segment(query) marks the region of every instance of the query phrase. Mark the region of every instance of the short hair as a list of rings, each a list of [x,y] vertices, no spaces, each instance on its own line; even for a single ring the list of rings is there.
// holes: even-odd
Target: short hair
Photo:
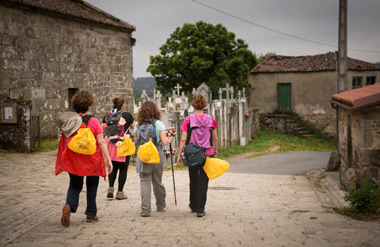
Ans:
[[[159,120],[161,120],[161,112],[155,103],[151,101],[146,101],[144,102],[143,102],[138,111],[137,116],[137,120],[139,125],[140,125],[147,122],[154,124],[154,119]]]
[[[72,102],[74,110],[78,113],[84,113],[88,111],[90,106],[93,104],[94,100],[93,96],[88,92],[83,90],[81,90],[74,94],[74,95],[72,98]]]
[[[122,107],[122,106],[125,102],[125,98],[122,96],[117,96],[112,99],[113,104],[113,108],[120,110]]]
[[[194,108],[194,109],[199,110],[203,110],[207,105],[207,103],[204,96],[201,94],[195,94],[193,97],[191,104]]]

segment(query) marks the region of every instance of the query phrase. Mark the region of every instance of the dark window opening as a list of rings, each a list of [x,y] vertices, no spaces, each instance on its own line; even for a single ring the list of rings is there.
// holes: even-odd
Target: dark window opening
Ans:
[[[77,88],[68,88],[68,93],[69,109],[70,111],[74,111],[71,100],[72,100],[72,98],[74,95],[79,89]]]
[[[366,85],[372,85],[376,83],[376,76],[370,76],[366,77]]]

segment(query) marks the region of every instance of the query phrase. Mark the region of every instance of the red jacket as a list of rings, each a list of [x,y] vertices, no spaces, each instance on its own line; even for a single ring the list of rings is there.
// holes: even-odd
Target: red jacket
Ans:
[[[73,137],[77,134],[77,132],[68,138],[63,134],[61,135],[56,162],[55,171],[56,176],[63,171],[76,175],[81,176],[101,176],[106,177],[106,169],[102,153],[98,145],[96,145],[96,152],[92,155],[87,155],[79,154],[74,152],[68,148],[68,144]],[[81,128],[86,127],[86,125],[82,122]],[[94,133],[92,129],[90,130]]]

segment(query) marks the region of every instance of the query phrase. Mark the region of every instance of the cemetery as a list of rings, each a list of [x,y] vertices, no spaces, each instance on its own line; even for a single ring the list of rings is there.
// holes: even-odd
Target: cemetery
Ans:
[[[217,131],[219,142],[219,147],[221,148],[233,145],[246,145],[251,140],[258,128],[258,118],[253,110],[248,108],[248,105],[245,88],[234,93],[234,88],[227,83],[225,88],[220,88],[218,93],[219,97],[216,99],[212,99],[212,90],[203,82],[199,87],[193,88],[192,95],[200,93],[204,96],[208,104],[204,111],[205,113],[210,115],[214,118],[218,125]],[[189,99],[181,89],[181,85],[177,84],[171,94],[166,104],[162,106],[162,93],[158,90],[154,89],[153,94],[153,98],[149,98],[145,90],[143,90],[141,95],[142,101],[150,100],[156,103],[159,108],[162,112],[162,120],[167,128],[174,128],[177,133],[181,133],[180,127],[184,118],[193,113],[194,110]],[[177,134],[173,143],[173,149],[177,149],[181,134]],[[141,102],[137,105],[134,104],[134,113],[137,113]],[[168,158],[166,165],[169,165]],[[257,122],[254,124],[251,122]]]

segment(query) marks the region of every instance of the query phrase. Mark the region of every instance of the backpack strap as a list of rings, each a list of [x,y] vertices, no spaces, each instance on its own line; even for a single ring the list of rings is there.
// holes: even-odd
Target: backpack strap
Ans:
[[[88,123],[91,117],[94,117],[90,115],[84,115],[86,116],[82,116],[82,122],[86,124],[87,127],[88,125]]]

